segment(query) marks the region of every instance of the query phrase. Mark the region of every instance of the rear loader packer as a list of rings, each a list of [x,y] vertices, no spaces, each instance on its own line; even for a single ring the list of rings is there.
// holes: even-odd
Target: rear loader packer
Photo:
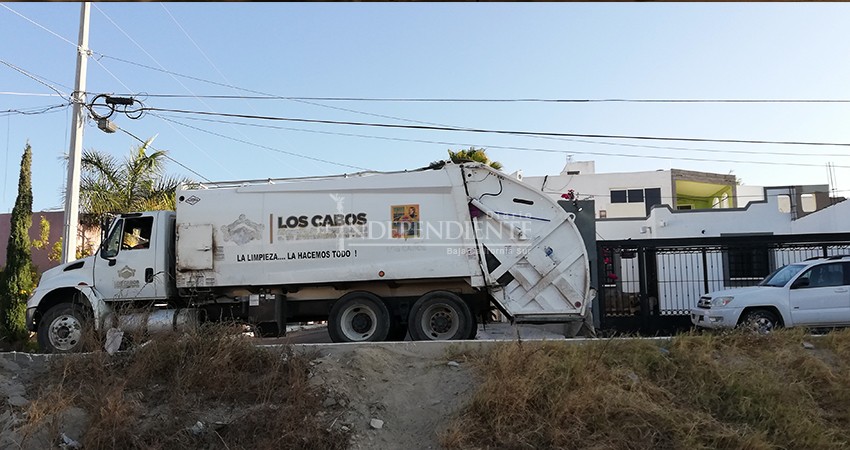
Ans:
[[[112,223],[97,254],[46,271],[27,305],[27,321],[45,351],[64,352],[80,350],[83,326],[149,331],[171,330],[205,321],[238,320],[253,324],[264,333],[282,333],[287,323],[327,320],[330,337],[334,342],[401,340],[409,333],[412,340],[474,339],[478,320],[487,320],[493,307],[516,323],[558,323],[583,321],[591,296],[587,251],[571,215],[545,194],[484,165],[475,163],[437,163],[419,170],[386,173],[366,172],[338,176],[196,184],[176,190],[176,211],[153,211],[119,215]]]

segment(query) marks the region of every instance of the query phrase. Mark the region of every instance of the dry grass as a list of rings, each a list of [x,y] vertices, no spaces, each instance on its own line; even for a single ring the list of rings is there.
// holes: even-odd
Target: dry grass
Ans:
[[[85,434],[79,439],[85,448],[158,449],[183,448],[272,449],[341,449],[348,445],[348,435],[337,429],[330,429],[320,413],[322,398],[320,392],[308,383],[310,359],[287,350],[278,351],[257,348],[239,335],[239,329],[219,325],[205,326],[190,334],[162,336],[127,351],[111,356],[102,351],[65,357],[56,361],[41,386],[39,398],[29,406],[24,432],[52,426],[64,410],[76,406],[86,411],[89,421]],[[204,430],[195,434],[189,429],[199,421],[204,422]]]
[[[577,449],[759,449],[782,448],[829,449],[850,447],[850,329],[817,338],[806,337],[800,330],[783,330],[765,337],[735,333],[724,335],[683,335],[668,342],[617,340],[576,345],[560,343],[506,344],[478,361],[485,380],[465,409],[456,417],[441,439],[447,448],[545,449],[550,448]],[[804,349],[803,340],[814,344],[815,349]]]

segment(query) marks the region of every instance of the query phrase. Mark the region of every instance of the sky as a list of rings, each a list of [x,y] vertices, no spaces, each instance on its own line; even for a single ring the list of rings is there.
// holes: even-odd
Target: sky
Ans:
[[[505,131],[833,143],[850,144],[850,26],[850,4],[740,4],[424,3],[108,3],[92,4],[87,84],[88,100],[101,93],[134,95],[145,107],[284,118],[404,125],[431,125]],[[261,120],[150,111],[137,120],[117,112],[111,118],[123,132],[104,134],[88,119],[82,145],[123,159],[141,140],[155,137],[152,147],[169,152],[168,172],[200,180],[224,181],[341,174],[364,169],[390,171],[418,168],[447,157],[447,150],[481,146],[510,173],[521,169],[524,176],[559,174],[566,161],[596,160],[596,172],[626,172],[676,168],[735,175],[746,185],[828,184],[827,163],[833,163],[836,195],[850,196],[850,147],[549,137]],[[0,161],[0,212],[10,212],[16,197],[20,158],[27,141],[33,147],[33,211],[62,208],[72,107],[43,108],[66,104],[74,85],[80,3],[0,3]],[[364,99],[668,99],[849,100],[842,103],[439,102],[206,98],[210,96],[353,97]],[[579,192],[582,197],[608,194]]]

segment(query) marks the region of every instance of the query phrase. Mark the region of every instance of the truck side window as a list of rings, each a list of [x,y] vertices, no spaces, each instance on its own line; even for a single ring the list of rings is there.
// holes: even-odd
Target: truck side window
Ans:
[[[844,276],[841,263],[832,263],[830,264],[824,264],[813,267],[809,270],[808,277],[810,282],[808,287],[825,287],[838,286],[842,285]]]
[[[152,232],[153,221],[153,217],[138,217],[125,219],[123,230],[121,246],[121,250],[131,250],[148,249],[150,246],[150,240]]]
[[[106,244],[104,248],[102,253],[102,257],[107,258],[113,258],[118,254],[121,241],[122,232],[123,224],[123,220],[119,219],[115,226],[113,228],[111,233],[107,239]]]

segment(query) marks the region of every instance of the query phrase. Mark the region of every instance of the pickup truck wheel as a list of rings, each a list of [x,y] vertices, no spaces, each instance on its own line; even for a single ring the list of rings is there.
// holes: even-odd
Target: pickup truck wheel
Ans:
[[[84,309],[79,305],[71,303],[61,303],[49,309],[40,321],[37,334],[38,343],[41,350],[47,353],[66,353],[79,352],[83,350],[85,333],[89,321]]]
[[[768,334],[781,325],[778,319],[774,313],[765,309],[757,309],[748,312],[743,318],[740,325],[746,329],[751,330],[759,334]]]
[[[453,293],[442,291],[427,293],[415,302],[411,309],[408,324],[411,340],[453,340],[468,339],[471,335],[475,322],[468,306],[462,299]]]
[[[328,322],[328,331],[333,342],[373,342],[386,340],[390,327],[390,314],[385,304],[376,295],[366,292],[349,293],[336,301],[330,311]]]

